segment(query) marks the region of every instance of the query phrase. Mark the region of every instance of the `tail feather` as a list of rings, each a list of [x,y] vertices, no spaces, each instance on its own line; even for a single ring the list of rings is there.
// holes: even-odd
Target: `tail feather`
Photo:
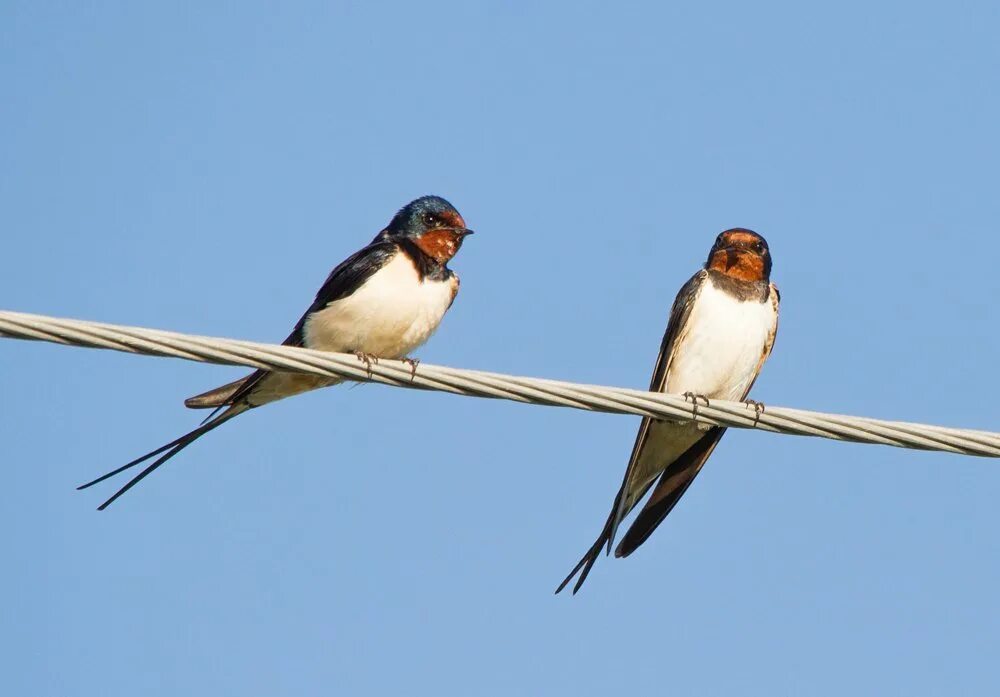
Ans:
[[[116,469],[77,487],[78,490],[83,490],[103,481],[163,453],[165,453],[132,479],[112,496],[99,506],[97,510],[103,510],[165,462],[202,436],[250,408],[247,404],[242,403],[232,406],[208,422],[203,424],[186,434]]]
[[[186,399],[184,403],[186,407],[193,409],[216,408],[227,405],[232,403],[232,398],[244,385],[249,380],[257,374],[251,374],[240,379]]]
[[[573,577],[580,571],[580,576],[573,588],[574,595],[579,591],[599,556],[602,547],[607,546],[606,554],[610,554],[615,536],[622,519],[631,511],[637,501],[642,499],[652,482],[636,493],[628,494],[629,477],[627,471],[626,476],[616,496],[610,513],[597,539],[555,591],[556,595],[562,591]]]
[[[644,543],[656,528],[672,510],[699,473],[706,460],[711,455],[726,429],[721,427],[714,427],[665,469],[661,475],[650,497],[625,534],[615,551],[615,557],[626,557]]]
[[[560,593],[579,572],[580,575],[572,590],[573,596],[577,593],[586,579],[600,554],[601,550],[605,543],[606,539],[605,532],[602,533],[588,550],[568,575],[561,583],[555,591],[556,594]]]
[[[611,543],[616,528],[619,521],[617,514],[619,499],[624,494],[620,490],[607,520],[600,534],[576,565],[558,587],[555,592],[557,594],[563,590],[579,571],[580,575],[575,584],[572,592],[574,595],[579,591],[597,560],[603,547],[607,544],[608,548],[607,553],[610,553]]]
[[[643,543],[672,509],[694,479],[724,433],[726,429],[717,427],[712,429],[673,462],[668,465],[658,480],[652,495],[615,550],[615,557],[627,556]],[[602,547],[607,546],[607,554],[611,551],[615,535],[621,521],[646,494],[653,482],[633,496],[626,496],[627,478],[616,497],[610,514],[599,536],[556,590],[558,595],[579,572],[579,576],[573,588],[574,595],[579,591],[600,555]]]

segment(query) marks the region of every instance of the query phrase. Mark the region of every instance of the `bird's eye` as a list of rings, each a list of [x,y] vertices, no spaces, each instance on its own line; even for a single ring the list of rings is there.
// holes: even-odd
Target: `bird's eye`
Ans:
[[[438,218],[432,214],[428,213],[424,215],[424,220],[426,224],[430,226],[436,224]]]
[[[754,243],[754,247],[755,251],[761,254],[765,253],[765,247],[762,241],[759,240]]]

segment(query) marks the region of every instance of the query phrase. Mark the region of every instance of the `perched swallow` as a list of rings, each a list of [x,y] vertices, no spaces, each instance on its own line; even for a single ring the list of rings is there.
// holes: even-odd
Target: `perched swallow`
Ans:
[[[334,268],[309,307],[282,345],[336,352],[354,352],[367,363],[378,358],[407,358],[409,353],[424,343],[434,332],[459,291],[459,277],[446,266],[460,248],[465,237],[471,233],[460,214],[448,201],[436,196],[426,196],[408,203],[370,243]],[[316,388],[336,384],[343,380],[309,375],[257,370],[248,376],[186,400],[186,407],[216,409],[198,428],[80,487],[87,488],[153,457],[161,455],[99,507],[101,511],[154,470],[203,435],[249,409]]]
[[[766,240],[750,230],[735,228],[719,234],[704,267],[682,287],[674,301],[649,390],[684,395],[691,397],[695,410],[699,399],[745,400],[773,346],[777,330],[780,295],[770,280],[771,259]],[[626,557],[643,543],[670,512],[687,489],[727,429],[694,424],[658,421],[647,417],[642,420],[620,490],[600,536],[557,589],[557,594],[580,572],[572,593],[579,591],[605,543],[609,554],[619,525],[656,482],[653,492],[614,552],[616,557]]]

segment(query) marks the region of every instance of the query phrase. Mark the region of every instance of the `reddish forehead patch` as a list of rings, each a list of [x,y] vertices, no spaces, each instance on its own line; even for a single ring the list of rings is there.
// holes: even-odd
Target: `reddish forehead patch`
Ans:
[[[447,211],[442,213],[439,217],[449,225],[458,228],[465,228],[466,226],[464,221],[460,215],[455,211]]]
[[[740,244],[744,245],[748,245],[758,241],[761,239],[758,235],[748,230],[736,229],[726,231],[722,235],[723,241],[728,245]]]

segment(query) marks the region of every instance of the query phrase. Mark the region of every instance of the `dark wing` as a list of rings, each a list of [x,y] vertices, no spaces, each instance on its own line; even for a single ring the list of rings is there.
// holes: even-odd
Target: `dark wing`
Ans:
[[[647,438],[651,419],[645,416],[641,422],[622,484],[617,494],[610,514],[598,538],[556,590],[560,592],[579,571],[580,576],[574,587],[574,594],[580,589],[605,544],[610,549],[620,522],[642,498],[652,483],[633,495],[629,493],[631,481]],[[701,270],[689,279],[678,293],[673,304],[649,387],[649,391],[662,391],[677,341],[685,333],[694,303],[708,274],[705,270]]]
[[[709,430],[703,437],[676,460],[670,464],[661,475],[652,494],[614,552],[616,557],[626,557],[644,542],[669,513],[693,481],[725,432],[726,428],[716,427]],[[746,399],[772,349],[777,331],[777,320],[780,297],[776,287],[771,283],[768,300],[774,309],[775,321],[766,341],[752,379],[740,399]]]
[[[159,455],[157,459],[120,489],[99,507],[101,511],[168,460],[200,437],[252,407],[244,399],[268,372],[259,370],[242,379],[186,400],[186,405],[194,408],[217,407],[199,427],[175,440],[79,487],[84,489]],[[399,251],[397,246],[381,233],[369,245],[355,253],[332,271],[317,294],[315,300],[283,343],[289,346],[303,346],[303,326],[311,313],[324,308],[328,304],[352,293]]]
[[[667,469],[661,474],[651,496],[626,533],[615,551],[615,557],[626,557],[643,543],[670,512],[677,502],[684,494],[720,440],[726,429],[722,427],[713,427],[706,434],[679,457],[668,465]]]
[[[381,268],[399,252],[399,247],[395,242],[383,238],[381,233],[371,243],[354,254],[333,269],[318,292],[313,303],[300,319],[283,345],[303,346],[303,329],[308,316],[314,312],[323,309],[330,303],[350,295],[363,285],[373,274]]]
[[[650,391],[662,392],[665,386],[666,376],[673,359],[674,350],[679,338],[685,334],[692,309],[708,273],[703,270],[694,275],[680,290],[673,306],[649,388]],[[652,419],[644,417],[640,425],[623,482],[612,511],[613,521],[607,543],[609,551],[621,521],[643,497],[648,490],[649,484],[641,491],[629,496],[628,488],[647,438]]]
[[[314,312],[323,309],[330,303],[343,298],[353,293],[400,251],[398,245],[380,233],[372,242],[335,267],[319,290],[312,304],[299,320],[282,345],[300,347],[304,345],[303,331],[306,320]],[[185,405],[191,408],[221,407],[237,403],[248,395],[268,371],[257,370],[244,378],[185,400]]]
[[[769,286],[769,295],[767,300],[771,305],[773,309],[775,317],[774,324],[767,338],[761,355],[754,374],[747,388],[740,399],[745,400],[753,386],[759,376],[763,366],[771,352],[775,341],[778,328],[780,299],[780,294],[777,287],[772,283]]]

